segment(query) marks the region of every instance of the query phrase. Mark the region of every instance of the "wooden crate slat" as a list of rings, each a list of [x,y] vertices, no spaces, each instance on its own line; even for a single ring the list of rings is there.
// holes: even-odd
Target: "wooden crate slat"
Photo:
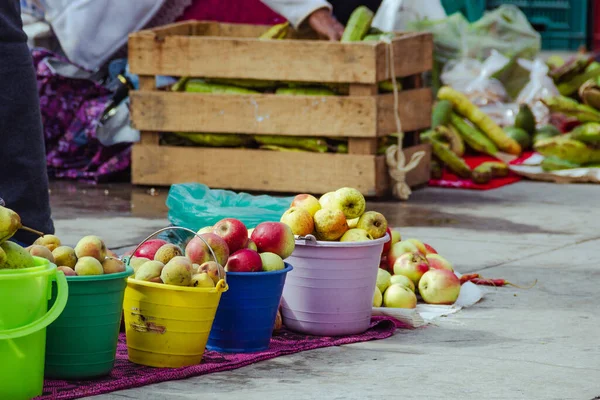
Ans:
[[[131,95],[131,117],[134,127],[139,130],[158,131],[214,132],[231,133],[268,134],[303,136],[353,137],[371,137],[387,135],[396,131],[393,113],[393,94],[374,96],[287,96],[263,94],[249,95],[237,95],[133,91]],[[399,92],[399,110],[405,131],[419,130],[430,126],[430,116],[432,100],[431,90],[426,88]]]
[[[427,128],[431,126],[431,113],[433,101],[431,88],[422,88],[399,92],[399,114],[401,119],[402,127],[405,132],[419,130]],[[378,135],[383,136],[397,131],[394,114],[394,98],[393,94],[383,94],[377,96],[378,122]]]
[[[408,33],[393,41],[394,59],[395,61],[394,70],[396,77],[404,77],[428,71],[433,68],[433,36],[429,33]],[[388,44],[379,42],[377,45],[376,52],[377,65],[376,76],[377,81],[387,80],[392,78],[388,55]]]

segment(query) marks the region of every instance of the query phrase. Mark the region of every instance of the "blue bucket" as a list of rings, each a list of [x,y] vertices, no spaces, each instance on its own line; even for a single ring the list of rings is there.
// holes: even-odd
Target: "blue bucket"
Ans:
[[[211,330],[206,348],[214,351],[232,353],[246,353],[262,351],[268,349],[287,273],[292,270],[292,266],[286,263],[284,270],[265,272],[227,272],[227,283],[230,289],[222,295]]]

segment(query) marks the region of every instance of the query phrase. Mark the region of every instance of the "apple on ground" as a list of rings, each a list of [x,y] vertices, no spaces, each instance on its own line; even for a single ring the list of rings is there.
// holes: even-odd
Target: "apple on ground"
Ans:
[[[197,234],[200,235],[204,233],[209,233],[213,231],[213,226],[207,226],[202,228],[197,231]]]
[[[347,219],[353,219],[362,216],[365,211],[366,205],[366,201],[361,192],[354,188],[344,187],[335,191],[331,201],[331,208],[342,211]]]
[[[426,258],[429,264],[430,268],[435,269],[443,269],[448,270],[454,272],[454,269],[452,264],[447,260],[440,255],[438,254],[428,254],[427,253]]]
[[[198,235],[201,237],[193,237],[187,245],[185,249],[185,256],[189,258],[192,263],[201,264],[212,260],[218,262],[221,265],[226,265],[230,253],[229,248],[225,240],[217,234],[210,232]],[[214,260],[208,246],[212,249],[218,259]]]
[[[387,255],[389,252],[393,243],[392,242],[392,232],[388,225],[386,232],[389,236],[390,240],[389,240],[385,243],[384,244],[382,252],[382,255]]]
[[[334,194],[334,192],[330,192],[323,194],[319,199],[319,204],[320,202],[321,209],[327,209],[331,207]]]
[[[383,294],[387,288],[391,285],[391,279],[392,275],[387,271],[380,268],[379,267],[377,275],[376,286],[380,291]]]
[[[402,285],[398,284],[393,284],[388,287],[383,296],[383,303],[384,307],[413,309],[416,308],[417,300],[416,295],[409,289]]]
[[[384,237],[386,233],[388,226],[386,218],[381,213],[373,211],[366,211],[360,218],[356,227],[367,231],[374,239],[378,239]]]
[[[403,275],[411,279],[415,286],[417,288],[420,279],[429,270],[429,266],[425,257],[416,251],[415,253],[408,253],[404,254],[397,259],[393,266],[395,276],[396,275]]]
[[[417,239],[411,238],[409,239],[405,239],[405,241],[413,243],[417,248],[419,252],[423,255],[425,255],[427,254],[427,250],[423,242],[422,242]]]
[[[427,244],[424,244],[425,247],[427,251],[427,254],[438,254],[438,252],[431,246]]]
[[[251,239],[256,245],[259,252],[271,252],[276,254],[283,259],[285,259],[291,255],[295,248],[295,237],[290,227],[283,223],[279,222],[263,222],[256,227],[252,234]]]
[[[381,307],[383,299],[383,297],[381,292],[378,287],[375,287],[373,297],[372,307]]]
[[[402,285],[406,287],[412,291],[415,292],[415,286],[412,280],[407,277],[403,275],[392,275],[390,279],[390,285],[394,284],[398,284]]]
[[[373,240],[373,238],[366,230],[362,229],[354,228],[355,229],[350,229],[344,233],[344,235],[340,238],[340,242],[356,242]]]
[[[239,220],[232,218],[225,218],[216,223],[213,228],[213,233],[223,238],[227,244],[230,253],[234,253],[246,247],[248,239],[248,231],[245,225]]]
[[[404,254],[409,253],[418,253],[419,251],[417,247],[413,243],[406,241],[401,241],[393,244],[388,255],[388,262],[391,268],[393,267],[397,259]]]
[[[296,207],[292,207],[285,211],[281,217],[280,222],[284,223],[290,227],[294,235],[305,236],[313,233],[314,229],[314,224],[313,217],[310,212],[303,208]]]
[[[231,255],[228,260],[226,268],[226,272],[257,272],[262,270],[262,260],[258,252],[248,249],[241,249]]]
[[[309,213],[312,217],[321,207],[319,200],[315,197],[309,194],[299,194],[295,196],[291,204],[292,209],[293,207],[303,209]]]
[[[460,293],[461,286],[459,278],[451,271],[443,269],[431,269],[423,275],[418,285],[419,293],[425,302],[429,304],[450,305],[455,303]]]
[[[392,245],[396,243],[401,241],[401,234],[400,232],[396,230],[392,230],[391,239]]]
[[[274,253],[268,252],[263,252],[265,253],[260,253],[260,257],[262,262],[262,271],[276,271],[285,269],[284,263],[281,257]]]
[[[314,220],[316,235],[319,240],[332,241],[339,240],[348,229],[347,220],[343,212],[339,210],[327,209],[321,209],[314,215]]]
[[[159,248],[168,243],[167,241],[160,239],[151,239],[142,244],[133,255],[134,256],[140,258],[145,258],[153,260],[155,255]]]

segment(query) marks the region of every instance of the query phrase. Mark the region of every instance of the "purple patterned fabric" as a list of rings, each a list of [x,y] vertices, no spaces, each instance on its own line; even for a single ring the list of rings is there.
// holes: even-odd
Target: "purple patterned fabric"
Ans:
[[[107,89],[89,80],[73,79],[55,75],[43,61],[47,57],[61,58],[53,53],[43,49],[34,49],[32,53],[37,75],[38,87],[46,147],[48,172],[50,178],[60,178],[75,179],[95,183],[119,178],[127,175],[130,165],[131,144],[120,144],[108,147],[103,146],[96,138],[96,128],[99,118],[110,98],[111,94]]]
[[[44,386],[44,394],[36,399],[43,400],[58,400],[73,399],[107,393],[118,390],[128,389],[171,380],[181,379],[240,368],[261,361],[271,359],[276,357],[324,347],[334,346],[387,338],[393,335],[396,328],[409,328],[405,325],[392,317],[373,317],[370,328],[364,333],[359,335],[339,337],[319,337],[294,333],[283,329],[272,337],[269,350],[263,352],[244,354],[227,354],[210,351],[206,351],[200,364],[192,366],[174,369],[162,369],[143,366],[128,362],[127,351],[124,334],[120,334],[115,366],[110,375],[106,377],[87,381],[76,381],[46,380]]]

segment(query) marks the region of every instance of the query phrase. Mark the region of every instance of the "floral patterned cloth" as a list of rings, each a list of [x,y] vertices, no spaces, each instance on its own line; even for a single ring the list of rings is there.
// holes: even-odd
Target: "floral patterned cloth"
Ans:
[[[96,138],[96,127],[103,111],[111,96],[110,90],[90,80],[68,78],[54,74],[44,61],[48,57],[61,58],[50,51],[39,49],[33,49],[32,54],[37,76],[40,103],[46,147],[48,173],[51,178],[59,178],[76,179],[94,183],[127,178],[130,165],[131,144],[120,144],[108,147],[103,146]]]

